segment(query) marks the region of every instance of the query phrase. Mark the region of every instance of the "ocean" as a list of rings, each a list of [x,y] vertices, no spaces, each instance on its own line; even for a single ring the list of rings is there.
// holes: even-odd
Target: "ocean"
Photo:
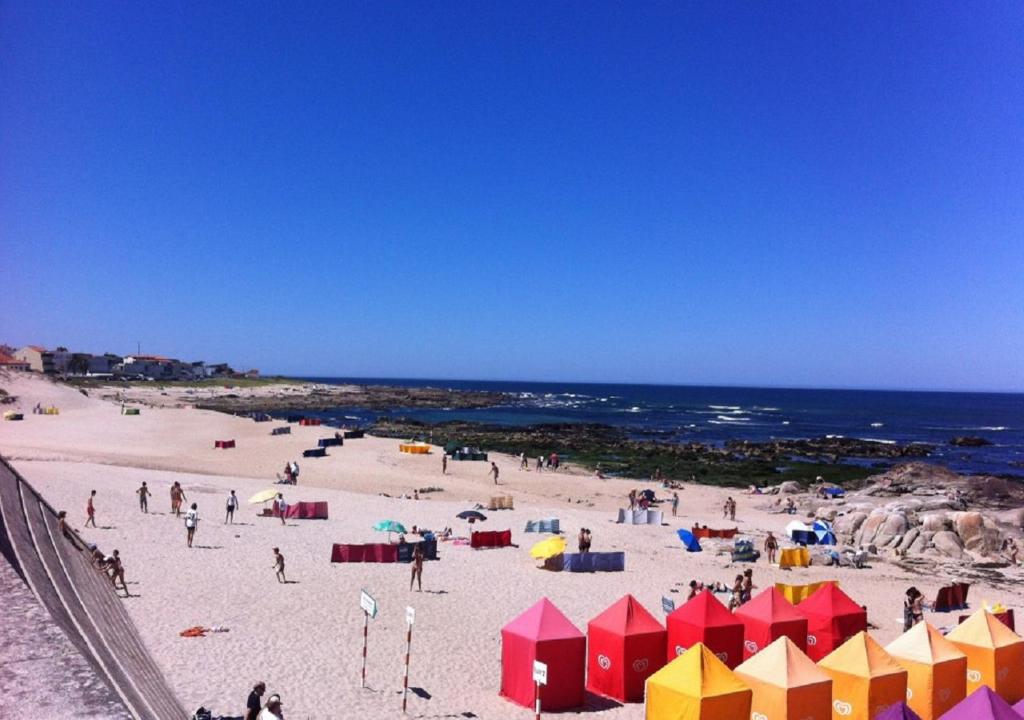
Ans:
[[[422,379],[317,377],[305,379],[330,384],[374,384],[504,392],[513,396],[507,404],[485,409],[395,409],[383,411],[339,407],[316,413],[329,422],[366,424],[381,416],[400,416],[428,422],[458,420],[519,426],[546,423],[600,423],[617,426],[641,438],[657,431],[660,440],[721,444],[731,439],[756,441],[840,436],[889,443],[923,442],[938,446],[930,460],[964,473],[1024,476],[1024,394],[790,389],[647,385],[431,380]],[[981,447],[955,447],[948,442],[956,436],[980,436],[993,444]]]

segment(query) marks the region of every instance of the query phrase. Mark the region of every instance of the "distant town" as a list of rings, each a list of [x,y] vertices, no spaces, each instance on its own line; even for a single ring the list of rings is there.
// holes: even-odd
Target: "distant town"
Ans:
[[[72,351],[62,345],[50,351],[42,346],[30,345],[18,349],[5,345],[0,345],[0,369],[40,373],[60,377],[84,377],[100,379],[172,381],[193,381],[211,378],[253,378],[259,376],[259,371],[254,369],[238,372],[226,363],[207,363],[203,361],[187,361],[156,355],[132,354],[123,356],[111,353],[97,354]]]

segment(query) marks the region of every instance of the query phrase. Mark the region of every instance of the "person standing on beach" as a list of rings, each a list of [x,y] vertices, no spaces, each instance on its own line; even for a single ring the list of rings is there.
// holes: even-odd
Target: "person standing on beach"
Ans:
[[[673,492],[672,501],[672,513],[673,517],[677,516],[677,512],[679,503],[679,499],[678,492]]]
[[[194,534],[198,523],[198,517],[197,504],[192,502],[190,509],[187,511],[185,519],[185,525],[187,533],[187,545],[190,549],[192,546]]]
[[[442,456],[442,473],[443,475],[447,473],[447,457],[448,459],[447,453],[443,453]]]
[[[415,581],[418,587],[417,591],[422,593],[422,574],[424,558],[423,552],[421,544],[417,544],[414,549],[412,560],[410,587],[411,592]]]
[[[231,490],[226,503],[226,513],[225,524],[229,523],[233,524],[233,515],[238,506],[238,499],[234,490]]]
[[[499,476],[499,468],[493,460],[491,463],[491,468],[489,472],[490,475],[493,475],[494,483],[495,485],[499,484],[498,480]]]
[[[737,505],[735,500],[730,497],[729,500],[729,513],[731,522],[736,520],[736,515]]]
[[[94,528],[96,528],[94,498],[96,495],[96,490],[92,490],[87,501],[87,519],[85,523],[85,527],[89,527],[90,522]]]
[[[174,513],[175,517],[180,517],[180,509],[183,502],[187,500],[185,494],[178,481],[175,481],[172,486],[170,491],[171,501],[171,512]]]
[[[764,549],[766,553],[767,560],[769,564],[774,564],[776,559],[776,555],[778,548],[778,542],[772,532],[769,530],[764,543]]]
[[[285,519],[286,513],[288,506],[284,498],[282,493],[279,493],[277,497],[277,510],[279,514],[281,521],[282,525],[286,525]]]
[[[521,452],[520,457],[520,470],[528,470],[529,468],[528,460],[525,452]]]
[[[543,471],[544,459],[542,455],[537,457],[536,469],[538,473]]]
[[[113,586],[116,592],[118,585],[120,579],[121,587],[125,593],[126,597],[130,595],[124,577],[124,568],[117,549],[114,549],[111,556],[107,562],[108,571],[110,575]]]
[[[285,572],[285,560],[283,555],[277,546],[273,548],[274,563],[273,567],[276,571],[276,576],[279,583],[287,583]]]
[[[139,497],[139,501],[140,511],[148,514],[148,498],[151,494],[145,481],[143,481],[140,487],[136,492]]]
[[[261,697],[266,692],[266,686],[263,681],[259,681],[253,687],[252,691],[249,693],[246,704],[246,711],[242,720],[257,720],[262,707]]]

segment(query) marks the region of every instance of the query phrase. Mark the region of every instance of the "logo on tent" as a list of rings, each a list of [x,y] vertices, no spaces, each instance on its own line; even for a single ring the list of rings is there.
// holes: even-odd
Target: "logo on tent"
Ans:
[[[997,672],[997,680],[1004,680],[1007,676],[1010,670],[1010,667],[1002,667]]]
[[[969,682],[978,683],[982,680],[982,673],[977,670],[968,669],[967,674],[967,679]]]
[[[836,713],[841,716],[847,716],[853,713],[853,708],[851,704],[847,702],[837,700],[833,702],[833,707]]]
[[[872,718],[882,713],[891,706],[885,704],[881,704],[876,706],[872,714]]]
[[[600,653],[597,658],[598,665],[604,670],[608,670],[611,666],[611,660],[606,656]]]
[[[751,715],[751,720],[769,720],[767,716],[761,713],[757,712],[753,712]]]
[[[728,652],[721,652],[716,654],[716,657],[724,663],[728,664],[729,657]]]
[[[677,656],[683,654],[685,650],[686,649],[679,645],[675,646],[675,651]]]
[[[633,670],[638,673],[642,673],[648,668],[649,664],[649,660],[646,658],[641,658],[634,661],[632,665]]]
[[[908,687],[906,692],[906,696],[908,701],[912,699],[913,697],[913,693],[912,688]]]
[[[752,641],[748,640],[743,644],[746,650],[751,653],[758,653],[758,645]]]
[[[808,635],[806,640],[808,646],[815,646],[817,641],[816,636],[812,635]]]
[[[950,698],[951,694],[951,688],[941,688],[938,695],[941,702],[946,702]]]

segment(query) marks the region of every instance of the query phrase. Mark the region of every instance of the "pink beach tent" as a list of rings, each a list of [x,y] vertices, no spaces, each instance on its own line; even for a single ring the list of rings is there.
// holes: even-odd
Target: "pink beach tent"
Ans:
[[[547,664],[547,684],[541,687],[540,697],[542,711],[557,711],[575,708],[583,705],[586,655],[586,638],[547,598],[544,598],[508,623],[502,630],[502,673],[500,694],[515,703],[533,709],[536,690],[533,679],[533,664],[535,660]]]
[[[587,674],[587,690],[624,702],[643,702],[646,678],[665,665],[666,630],[632,595],[626,595],[588,623]]]

